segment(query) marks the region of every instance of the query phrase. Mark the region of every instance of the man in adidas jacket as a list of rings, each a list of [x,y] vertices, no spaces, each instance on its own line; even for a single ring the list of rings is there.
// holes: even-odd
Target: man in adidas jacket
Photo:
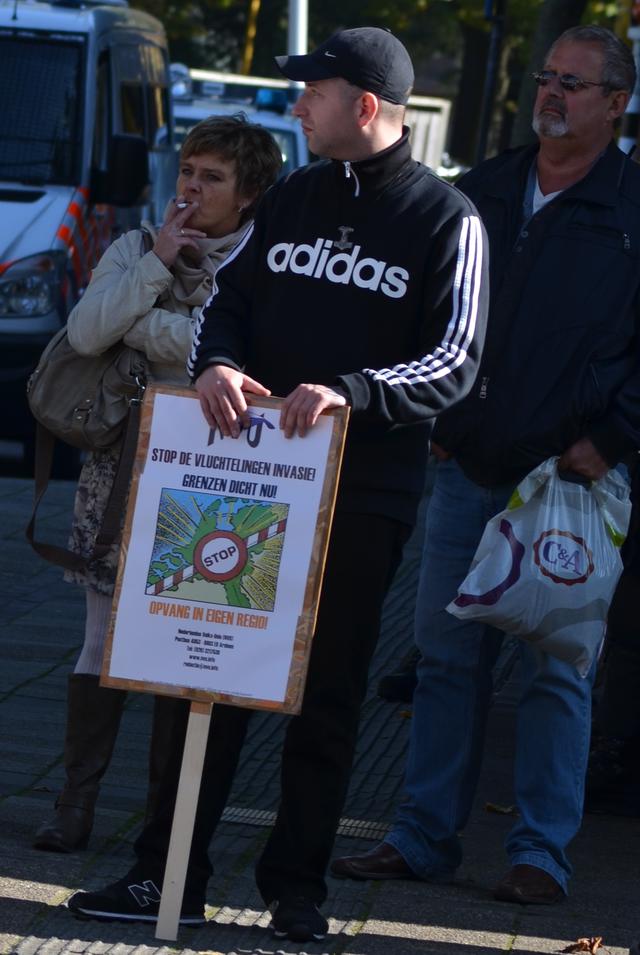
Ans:
[[[207,421],[235,437],[246,412],[245,392],[286,396],[280,425],[292,440],[301,440],[324,409],[350,404],[352,415],[302,713],[289,721],[282,760],[282,801],[277,820],[257,867],[257,881],[265,903],[272,908],[275,934],[301,941],[323,938],[328,924],[317,908],[327,896],[324,875],[347,789],[369,662],[378,636],[382,602],[410,530],[423,483],[430,430],[434,416],[464,396],[474,380],[483,342],[487,294],[483,229],[470,201],[411,158],[407,129],[401,125],[414,74],[406,49],[388,31],[366,28],[339,32],[310,55],[278,58],[284,75],[307,83],[295,110],[314,154],[331,158],[298,170],[276,185],[260,208],[252,230],[217,275],[217,286],[197,329],[190,367]],[[210,867],[207,849],[228,794],[250,711],[216,706],[196,823],[182,916],[202,910]],[[71,907],[88,914],[115,908],[136,918],[136,885],[161,884],[171,812],[151,821],[137,843],[138,864],[126,878],[101,894],[85,894]],[[113,901],[131,885],[130,902]]]

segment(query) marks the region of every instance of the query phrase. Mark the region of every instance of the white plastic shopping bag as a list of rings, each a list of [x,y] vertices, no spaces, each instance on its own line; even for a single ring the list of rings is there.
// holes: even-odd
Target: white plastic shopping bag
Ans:
[[[549,458],[524,478],[512,495],[505,510],[488,521],[468,574],[447,610],[458,618],[478,620],[537,645],[541,650],[574,665],[582,677],[586,676],[602,641],[608,610],[623,565],[619,551],[626,535],[631,509],[628,485],[615,470],[587,486],[560,478],[556,458]]]

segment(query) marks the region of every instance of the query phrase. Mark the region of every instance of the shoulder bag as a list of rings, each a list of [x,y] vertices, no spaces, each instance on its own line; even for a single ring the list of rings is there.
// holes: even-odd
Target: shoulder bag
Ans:
[[[148,360],[143,353],[120,342],[99,355],[85,357],[74,350],[69,341],[66,325],[49,342],[27,384],[27,401],[36,422],[35,463],[35,500],[26,535],[36,552],[49,561],[70,570],[83,570],[88,563],[105,555],[118,534],[136,447],[141,402],[149,375]],[[55,441],[59,440],[84,451],[99,451],[114,445],[121,437],[122,447],[113,487],[92,555],[86,558],[56,545],[38,542],[35,538],[35,521],[37,510],[50,480]],[[143,254],[151,248],[151,236],[143,230]]]

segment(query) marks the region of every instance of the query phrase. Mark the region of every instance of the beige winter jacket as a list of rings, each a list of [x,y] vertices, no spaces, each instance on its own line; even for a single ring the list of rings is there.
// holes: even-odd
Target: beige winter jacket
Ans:
[[[170,272],[152,250],[145,253],[141,230],[125,233],[108,248],[94,271],[90,284],[68,319],[69,342],[78,352],[85,355],[99,354],[121,340],[147,354],[153,381],[187,386],[186,360],[191,347],[192,332],[197,314],[211,292],[215,271],[249,227],[247,223],[235,234],[219,239],[200,240],[205,253],[201,266],[195,267],[180,259]],[[89,454],[81,472],[74,507],[74,516],[69,545],[72,550],[85,556],[91,555],[115,476],[120,448],[117,446]],[[107,595],[113,593],[119,549],[117,541],[107,556],[92,563],[86,572],[66,572],[65,578]],[[145,229],[155,236],[154,228],[144,223]]]
[[[95,270],[86,292],[70,314],[68,321],[69,344],[81,354],[94,355],[101,353],[120,340],[146,354],[149,360],[152,377],[165,383],[187,385],[186,359],[190,349],[195,316],[206,299],[189,308],[172,296],[173,275],[152,250],[145,254],[140,230],[135,230],[119,237],[105,253]],[[161,296],[162,307],[155,305]],[[212,275],[209,281],[209,293],[212,286]]]

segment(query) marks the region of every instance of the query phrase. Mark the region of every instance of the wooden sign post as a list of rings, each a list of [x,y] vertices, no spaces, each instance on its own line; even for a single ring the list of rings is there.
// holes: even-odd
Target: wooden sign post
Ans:
[[[196,393],[192,389],[150,386],[145,397],[101,683],[108,686],[183,697],[192,703],[156,936],[170,941],[176,938],[212,706],[215,702],[288,713],[300,711],[319,597],[349,412],[344,407],[324,414],[305,437],[286,439],[279,427],[281,399],[249,397],[250,425],[236,438],[225,437],[205,422]]]
[[[183,897],[204,760],[212,713],[212,704],[192,702],[185,741],[183,759],[166,865],[155,937],[165,940],[176,940]]]

